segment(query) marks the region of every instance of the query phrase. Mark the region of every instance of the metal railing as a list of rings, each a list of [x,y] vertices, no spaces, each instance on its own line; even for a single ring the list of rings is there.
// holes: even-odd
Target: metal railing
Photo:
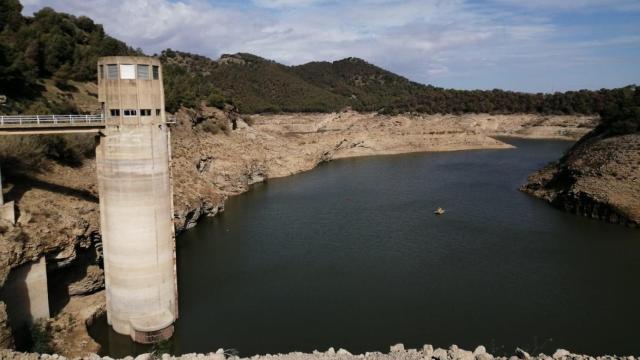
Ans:
[[[0,115],[0,127],[36,127],[40,126],[44,127],[55,126],[100,126],[105,124],[103,115],[6,115]]]

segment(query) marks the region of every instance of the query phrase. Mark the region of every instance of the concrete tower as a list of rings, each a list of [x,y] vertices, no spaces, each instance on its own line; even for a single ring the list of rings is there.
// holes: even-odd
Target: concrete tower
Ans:
[[[175,239],[172,219],[173,209],[170,170],[170,137],[165,119],[162,69],[159,60],[146,57],[104,57],[98,61],[99,100],[103,107],[106,125],[96,150],[102,235],[103,239],[107,312],[108,322],[116,332],[131,336],[135,342],[152,343],[169,338],[173,333],[173,324],[178,315],[175,258]]]

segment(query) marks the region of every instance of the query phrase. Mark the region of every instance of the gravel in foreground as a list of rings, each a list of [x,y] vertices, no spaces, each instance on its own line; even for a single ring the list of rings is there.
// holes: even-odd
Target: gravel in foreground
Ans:
[[[136,357],[127,357],[121,360],[265,360],[307,360],[340,359],[348,360],[353,359],[390,360],[400,359],[419,360],[615,360],[635,360],[640,358],[632,356],[594,356],[575,354],[561,348],[550,355],[543,354],[531,355],[518,348],[511,357],[499,356],[495,357],[486,351],[485,346],[479,346],[473,351],[462,350],[453,344],[449,349],[434,348],[430,345],[426,345],[421,349],[405,349],[401,343],[391,347],[389,353],[371,352],[355,355],[343,349],[336,350],[331,348],[325,352],[301,353],[255,355],[249,358],[240,358],[221,349],[214,353],[204,354],[185,354],[177,357],[166,354],[143,354]],[[27,353],[22,353],[9,350],[0,350],[0,360],[67,360],[67,358],[59,355],[55,355]],[[86,360],[115,360],[109,357],[101,357],[95,354],[80,358]]]

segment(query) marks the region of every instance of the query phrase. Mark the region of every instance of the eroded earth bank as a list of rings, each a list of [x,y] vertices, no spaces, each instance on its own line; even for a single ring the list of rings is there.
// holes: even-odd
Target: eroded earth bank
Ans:
[[[532,175],[521,190],[545,200],[556,207],[576,214],[613,223],[636,227],[640,224],[640,134],[609,136],[594,131],[586,136],[572,147],[564,157]]]
[[[181,109],[177,115],[177,124],[172,127],[173,176],[176,229],[180,232],[195,226],[201,217],[214,215],[224,210],[225,198],[247,191],[252,184],[309,170],[321,163],[339,158],[427,151],[449,151],[470,149],[507,148],[512,146],[498,140],[495,136],[514,136],[532,138],[554,138],[577,140],[596,126],[598,119],[594,117],[522,115],[474,115],[388,116],[356,113],[265,115],[242,116],[233,112],[204,107],[199,109]],[[100,265],[101,245],[99,230],[98,199],[94,161],[90,160],[77,167],[64,166],[50,161],[42,171],[10,175],[4,185],[5,201],[15,201],[18,214],[17,225],[2,224],[0,228],[0,285],[4,283],[12,268],[46,255],[47,260],[52,316],[47,327],[52,330],[51,346],[54,352],[69,357],[75,357],[98,351],[99,347],[88,335],[85,325],[104,310],[103,275]],[[14,343],[6,319],[5,307],[0,304],[0,345],[11,348]],[[632,206],[622,206],[617,215],[622,219],[628,210],[631,221],[638,221]],[[405,356],[410,357],[425,354],[408,352]],[[393,354],[372,356],[381,358],[397,356]],[[11,357],[17,354],[5,352],[2,357]],[[308,358],[322,355],[299,355]],[[635,199],[624,198],[629,204]],[[618,176],[638,176],[622,173]]]

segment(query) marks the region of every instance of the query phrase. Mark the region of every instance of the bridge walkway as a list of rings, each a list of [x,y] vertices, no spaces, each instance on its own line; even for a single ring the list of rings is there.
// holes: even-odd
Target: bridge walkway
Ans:
[[[0,115],[0,135],[23,135],[81,133],[97,133],[106,127],[106,123],[103,115],[77,115]],[[176,118],[172,115],[168,115],[166,124],[176,124]]]
[[[16,135],[39,134],[98,132],[105,128],[105,121],[103,115],[0,115],[0,135]]]

